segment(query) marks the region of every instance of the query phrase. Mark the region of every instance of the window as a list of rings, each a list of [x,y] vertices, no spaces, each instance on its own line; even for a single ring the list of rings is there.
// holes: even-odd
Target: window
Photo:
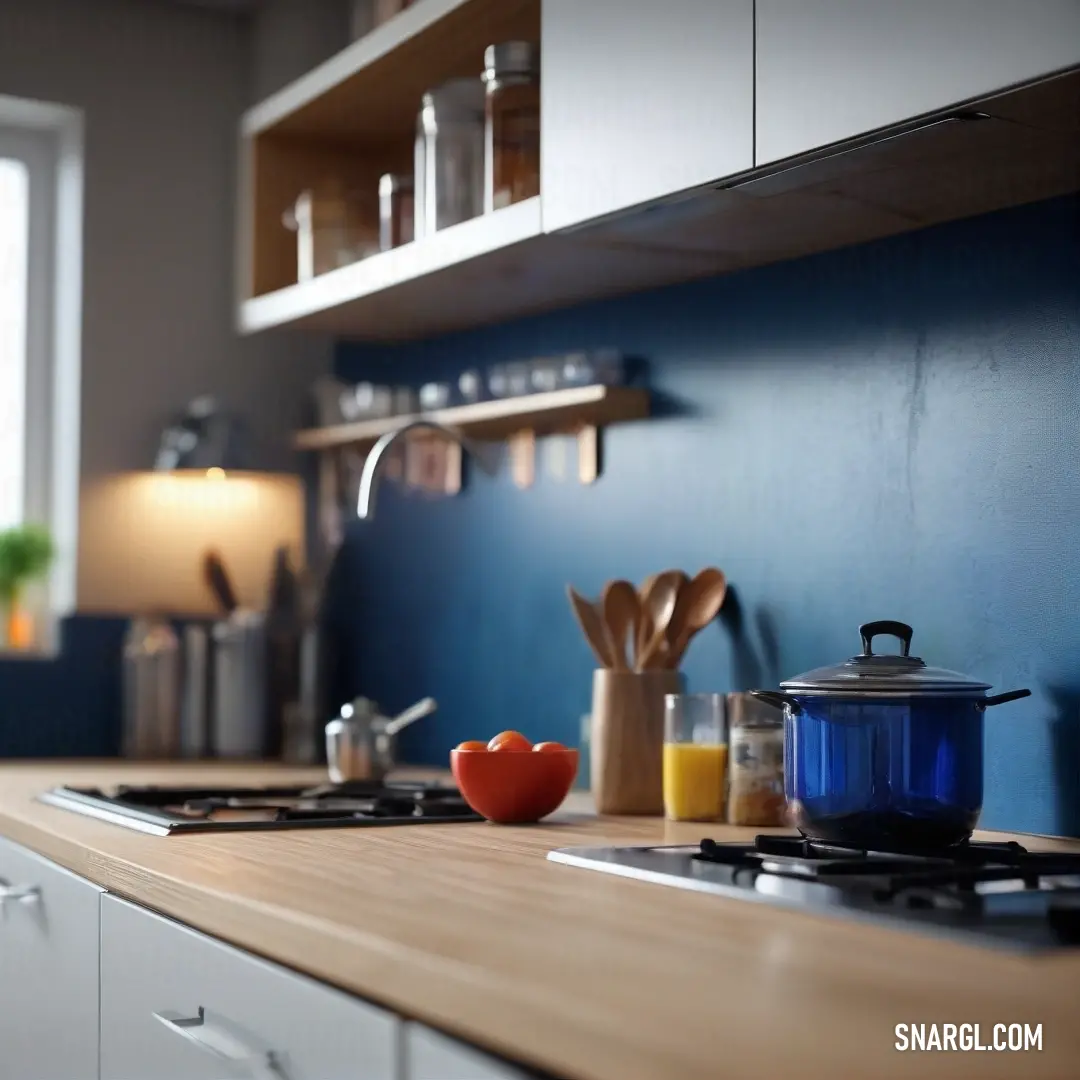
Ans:
[[[82,119],[79,110],[0,95],[0,529],[30,521],[48,526],[57,546],[57,564],[38,602],[43,614],[65,614],[74,607],[77,547],[82,235]]]
[[[24,498],[26,336],[29,210],[29,179],[26,164],[18,158],[0,157],[0,530],[22,522]]]

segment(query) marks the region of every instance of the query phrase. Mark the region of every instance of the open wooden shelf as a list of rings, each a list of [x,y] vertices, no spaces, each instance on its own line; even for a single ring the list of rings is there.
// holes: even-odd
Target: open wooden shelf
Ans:
[[[641,419],[649,415],[649,392],[642,388],[593,385],[479,403],[407,416],[398,416],[301,431],[294,435],[293,445],[300,450],[328,450],[347,446],[364,447],[411,421],[422,418],[459,430],[481,440],[498,440],[526,430],[536,433],[573,432],[585,428]]]
[[[238,330],[246,334],[286,324],[336,332],[364,326],[366,335],[410,336],[443,319],[453,319],[455,310],[472,319],[469,309],[484,305],[506,269],[505,256],[522,243],[541,236],[540,198],[536,197],[433,233],[435,234],[241,303]],[[459,286],[449,291],[439,272],[454,268]],[[458,292],[463,279],[471,298]]]
[[[368,305],[351,306],[371,295],[539,235],[539,204],[510,215],[493,215],[417,243],[298,284],[296,239],[281,219],[303,191],[311,192],[316,202],[348,196],[356,224],[378,237],[378,179],[385,173],[413,174],[417,117],[424,93],[452,77],[481,77],[485,48],[506,39],[539,42],[541,0],[418,0],[414,5],[388,20],[315,69],[248,111],[241,120],[240,217],[238,232],[237,327],[241,333],[294,324],[340,332],[340,323],[324,327],[318,316],[349,304],[343,315],[350,324],[366,327],[374,313]],[[391,319],[375,336],[395,336],[403,330],[400,319]]]
[[[247,111],[242,121],[242,134],[251,137],[272,131],[275,135],[312,137],[332,141],[367,142],[392,141],[413,130],[422,94],[448,78],[481,75],[485,47],[497,42],[512,40],[540,41],[540,0],[419,0],[292,84]]]

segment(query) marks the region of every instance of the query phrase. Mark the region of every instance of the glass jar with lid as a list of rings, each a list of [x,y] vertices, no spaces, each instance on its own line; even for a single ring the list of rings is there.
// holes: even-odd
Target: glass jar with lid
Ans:
[[[730,754],[728,804],[728,823],[732,825],[753,826],[779,826],[785,823],[784,765],[783,760],[784,739],[783,714],[777,709],[745,693],[730,693],[727,698]]]
[[[483,79],[486,89],[484,211],[489,212],[538,195],[540,186],[540,46],[527,42],[511,41],[489,46],[486,52]]]
[[[457,78],[449,80],[424,94],[417,124],[414,179],[415,223],[414,234],[417,239],[480,215],[483,210],[484,174],[485,91],[482,81],[472,78]]]

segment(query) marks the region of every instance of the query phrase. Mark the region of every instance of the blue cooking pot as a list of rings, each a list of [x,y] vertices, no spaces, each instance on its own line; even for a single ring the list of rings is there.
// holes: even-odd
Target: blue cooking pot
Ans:
[[[988,685],[956,672],[931,667],[909,653],[913,629],[900,621],[879,621],[861,625],[862,653],[838,665],[817,669],[781,683],[779,691],[751,691],[752,695],[785,710],[785,788],[791,822],[809,839],[886,851],[925,851],[951,847],[969,838],[978,820],[983,800],[983,714],[986,708],[1031,695],[1027,688],[987,697]],[[901,641],[901,654],[875,654],[871,648],[877,635],[893,635]]]

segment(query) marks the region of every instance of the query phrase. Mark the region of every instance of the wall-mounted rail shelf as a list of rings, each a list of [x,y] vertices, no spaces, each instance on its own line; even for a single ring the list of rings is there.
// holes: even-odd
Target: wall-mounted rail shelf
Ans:
[[[397,416],[304,430],[295,434],[293,444],[299,450],[325,450],[349,446],[364,448],[412,420],[423,418],[460,431],[478,440],[499,440],[528,429],[539,435],[576,432],[584,427],[600,427],[614,423],[642,419],[649,415],[649,393],[644,388],[597,385],[591,385],[458,406],[411,416]]]
[[[531,487],[535,474],[536,437],[554,434],[573,434],[578,440],[578,479],[585,484],[595,482],[600,470],[600,428],[611,424],[647,418],[650,410],[649,392],[645,388],[592,385],[453,407],[410,416],[398,416],[305,430],[296,433],[293,441],[296,449],[322,452],[324,461],[323,498],[329,502],[334,499],[333,488],[341,486],[331,465],[334,454],[351,455],[354,474],[356,462],[379,438],[420,417],[454,429],[478,441],[505,441],[509,444],[513,481],[521,488]],[[413,445],[421,447],[414,462],[403,466],[402,475],[434,478],[418,480],[410,485],[453,495],[460,489],[460,456],[457,445],[439,439],[437,434],[421,429],[406,438]],[[446,460],[426,454],[422,447],[440,441],[452,451]]]

